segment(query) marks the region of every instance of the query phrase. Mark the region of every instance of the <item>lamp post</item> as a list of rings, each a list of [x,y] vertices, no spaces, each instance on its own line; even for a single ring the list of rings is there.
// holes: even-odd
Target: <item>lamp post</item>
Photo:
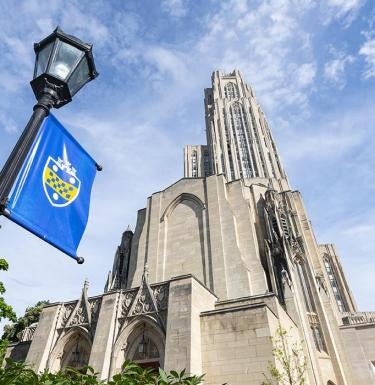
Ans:
[[[30,83],[37,101],[33,109],[33,114],[7,160],[0,174],[0,215],[6,207],[9,194],[25,159],[43,121],[52,107],[59,108],[71,101],[73,96],[87,83],[98,76],[92,53],[92,45],[87,44],[75,37],[67,34],[57,27],[53,33],[38,43],[33,44],[36,56],[33,80]]]

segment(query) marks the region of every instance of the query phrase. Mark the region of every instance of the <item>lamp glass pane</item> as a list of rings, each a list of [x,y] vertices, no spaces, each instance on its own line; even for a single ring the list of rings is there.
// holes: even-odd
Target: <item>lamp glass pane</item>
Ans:
[[[73,73],[68,81],[68,85],[71,95],[74,95],[90,78],[90,73],[88,64],[86,56],[82,58],[82,59],[75,71]]]
[[[45,72],[46,72],[46,67],[47,67],[50,54],[53,47],[54,42],[50,42],[44,47],[39,52],[37,58],[37,70],[35,76],[36,77],[40,75]]]
[[[64,42],[60,41],[53,59],[48,72],[52,75],[56,76],[63,80],[65,80],[83,53],[82,51],[75,47],[71,45]]]

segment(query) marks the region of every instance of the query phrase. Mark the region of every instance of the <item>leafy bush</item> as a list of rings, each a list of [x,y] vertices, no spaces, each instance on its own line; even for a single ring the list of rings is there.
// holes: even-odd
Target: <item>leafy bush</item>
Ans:
[[[102,381],[97,378],[97,373],[90,367],[79,370],[69,368],[63,371],[56,373],[50,373],[46,371],[40,374],[37,374],[23,363],[18,363],[11,360],[7,359],[5,368],[0,368],[0,384],[3,385],[196,385],[201,384],[203,380],[203,376],[190,376],[185,374],[185,370],[179,373],[173,370],[168,374],[160,368],[158,373],[155,370],[142,368],[136,364],[129,361],[124,363],[121,373],[117,374],[109,381]]]
[[[4,326],[4,332],[2,336],[2,340],[7,340],[10,342],[18,342],[21,332],[27,327],[34,323],[39,321],[39,317],[42,310],[45,305],[49,304],[49,301],[44,300],[38,302],[34,305],[26,308],[24,316],[20,317],[17,319],[11,319],[15,322],[12,324]]]
[[[3,283],[1,281],[0,283],[0,321],[3,319],[8,319],[12,321],[16,321],[16,315],[13,310],[11,306],[7,304],[3,296],[2,296],[5,292],[6,291]],[[9,266],[6,260],[2,258],[0,258],[0,271],[7,271],[9,267]]]
[[[287,331],[280,326],[276,331],[275,337],[271,337],[271,339],[273,346],[272,350],[276,365],[269,363],[268,369],[269,373],[268,375],[264,374],[266,380],[262,382],[262,385],[306,385],[306,374],[307,362],[304,354],[302,345],[296,342],[292,343],[290,342],[291,338]]]

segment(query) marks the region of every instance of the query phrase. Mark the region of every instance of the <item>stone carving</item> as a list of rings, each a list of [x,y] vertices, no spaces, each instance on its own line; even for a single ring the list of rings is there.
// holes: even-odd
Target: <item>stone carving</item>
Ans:
[[[120,318],[119,320],[118,327],[118,331],[120,331],[126,327],[127,326],[129,322],[127,318]]]
[[[64,327],[70,327],[80,325],[86,325],[90,330],[91,326],[91,313],[92,307],[90,307],[87,296],[88,283],[89,282],[85,281],[82,291],[81,297],[77,303],[76,301],[74,308],[69,317]]]
[[[316,313],[314,312],[309,312],[308,314],[307,312],[308,319],[311,326],[315,326],[319,325],[319,319]]]
[[[128,313],[128,316],[133,316],[158,312],[158,310],[156,302],[155,297],[148,282],[148,268],[147,263],[144,268],[144,272],[143,272],[141,284],[136,295],[132,305]]]
[[[375,312],[344,312],[343,314],[342,312],[342,317],[343,325],[353,325],[368,324],[375,323]]]
[[[92,299],[88,300],[89,304],[90,311],[91,317],[91,322],[96,324],[99,314],[101,303],[101,298],[96,298],[98,299]]]
[[[158,314],[160,322],[159,322],[164,330],[166,329],[167,321],[167,310],[163,311],[160,311]]]
[[[292,254],[293,258],[300,258],[304,255],[305,251],[304,249],[302,237],[300,236],[295,238],[296,237],[291,238],[290,242]]]
[[[323,274],[319,273],[318,272],[315,276],[319,291],[321,290],[319,289],[323,289],[324,293],[328,295],[327,287],[325,282]]]
[[[75,326],[82,325],[86,327],[92,334],[94,334],[99,315],[102,298],[96,298],[88,299],[86,291],[87,285],[86,283],[83,292],[79,301],[71,303],[64,304],[62,308],[62,314],[60,326],[60,329],[69,328]]]
[[[157,306],[157,307],[159,311],[166,310],[168,306],[169,286],[168,284],[163,284],[156,286],[152,287],[152,290],[156,300]]]
[[[61,327],[65,327],[65,326],[73,311],[76,306],[77,302],[76,300],[74,303],[70,303],[66,304],[63,305],[63,314],[61,323]]]
[[[21,342],[30,341],[33,339],[33,336],[38,324],[39,323],[34,323],[24,329],[20,334],[19,338]]]
[[[128,314],[131,306],[136,295],[136,291],[134,290],[132,290],[124,293],[122,302],[121,311],[121,317],[126,317]]]
[[[268,190],[266,191],[265,196],[266,208],[269,210],[277,207],[279,203],[280,199],[279,195],[273,188],[269,186]]]
[[[135,300],[129,312],[128,316],[134,316],[144,314],[152,313],[158,311],[157,306],[149,288],[148,285],[145,284],[140,287]]]
[[[281,275],[282,279],[283,288],[285,291],[285,285],[287,284],[291,290],[293,284],[288,272],[286,269],[282,269],[281,271]]]
[[[122,351],[126,351],[127,347],[128,347],[128,343],[129,342],[125,341],[122,346],[121,349]]]
[[[72,326],[88,324],[89,322],[87,315],[83,308],[84,307],[79,307],[76,311],[74,315],[67,326]]]
[[[163,330],[165,330],[166,325],[168,302],[169,288],[169,284],[158,284],[151,287],[148,282],[148,274],[146,266],[142,279],[140,287],[138,289],[126,291],[122,296],[121,308],[118,321],[119,329],[119,333],[126,327],[132,317],[143,315],[146,315],[160,325]]]

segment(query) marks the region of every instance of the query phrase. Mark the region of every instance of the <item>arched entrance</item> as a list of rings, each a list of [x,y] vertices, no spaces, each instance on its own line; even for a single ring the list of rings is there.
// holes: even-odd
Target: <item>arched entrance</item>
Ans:
[[[129,359],[136,363],[140,366],[144,368],[151,368],[158,369],[161,365],[161,357],[160,352],[157,345],[154,340],[153,335],[150,331],[146,326],[147,325],[143,323],[142,332],[136,336],[131,344],[127,355],[127,359]]]
[[[50,356],[49,365],[48,365],[51,372],[56,372],[64,369],[68,367],[78,369],[82,368],[88,364],[91,351],[92,343],[88,333],[83,328],[74,328],[58,341]]]
[[[118,338],[112,353],[111,368],[110,372],[111,376],[121,371],[121,367],[126,360],[130,360],[135,362],[142,367],[147,368],[152,368],[156,369],[164,366],[165,336],[158,324],[152,319],[150,317],[144,316],[134,320],[123,329]]]
[[[64,348],[61,360],[60,370],[68,367],[78,369],[80,369],[87,365],[89,361],[90,353],[91,348],[85,339],[80,335],[78,334],[68,342]]]

